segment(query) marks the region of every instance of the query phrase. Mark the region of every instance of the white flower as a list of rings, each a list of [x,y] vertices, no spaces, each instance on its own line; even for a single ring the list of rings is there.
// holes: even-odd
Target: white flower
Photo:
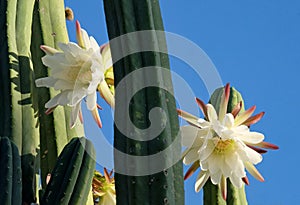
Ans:
[[[84,98],[86,100],[87,108],[92,112],[93,116],[99,127],[101,127],[101,122],[97,108],[97,92],[98,85],[104,81],[104,74],[108,68],[112,67],[112,62],[107,58],[111,57],[109,47],[104,51],[107,53],[101,53],[99,45],[93,37],[89,37],[86,31],[80,28],[79,22],[76,22],[77,30],[77,36],[78,44],[70,42],[68,43],[59,43],[59,47],[61,51],[55,49],[47,46],[41,46],[41,49],[47,54],[42,59],[43,64],[52,69],[50,76],[36,80],[37,87],[52,87],[56,90],[60,90],[61,92],[53,98],[48,101],[44,106],[49,109],[45,113],[50,113],[59,105],[67,105],[72,108],[71,119],[71,127],[74,126],[78,113],[81,118],[81,103]]]
[[[201,171],[198,176],[195,186],[197,192],[201,189],[208,179],[211,178],[212,183],[216,185],[220,185],[224,198],[226,198],[226,179],[229,178],[232,184],[237,187],[241,187],[243,182],[248,183],[246,176],[245,167],[250,174],[261,181],[265,181],[254,165],[262,161],[262,157],[259,152],[265,151],[254,147],[253,145],[260,147],[277,149],[278,147],[269,143],[263,142],[264,135],[257,132],[251,132],[248,126],[260,120],[264,113],[263,112],[251,117],[255,109],[255,105],[243,113],[239,113],[241,109],[241,103],[236,106],[231,113],[226,113],[230,91],[230,87],[228,83],[224,90],[220,104],[220,109],[218,114],[214,107],[210,104],[205,105],[201,100],[196,99],[207,120],[199,118],[180,110],[177,113],[191,125],[181,127],[182,139],[182,145],[187,148],[183,154],[183,162],[186,164],[193,164],[186,174],[185,179],[189,177],[198,167],[201,167]]]
[[[104,177],[100,172],[96,171],[95,172],[92,185],[93,189],[93,196],[95,201],[99,200],[98,204],[101,205],[115,205],[116,203],[115,183],[114,179],[112,176],[112,174],[113,172],[108,173],[105,167],[104,170]]]

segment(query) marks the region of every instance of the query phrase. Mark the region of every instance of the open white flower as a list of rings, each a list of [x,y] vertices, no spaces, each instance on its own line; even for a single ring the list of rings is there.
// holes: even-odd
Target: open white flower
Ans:
[[[116,200],[115,183],[114,179],[112,176],[113,172],[108,173],[106,169],[104,167],[104,177],[100,172],[96,171],[95,172],[93,180],[92,186],[94,201],[98,201],[98,204],[101,205],[114,205],[116,204]]]
[[[255,105],[245,112],[240,113],[241,107],[241,103],[236,106],[231,113],[226,113],[230,92],[230,87],[227,83],[221,98],[219,113],[217,113],[214,107],[210,104],[205,105],[201,100],[196,99],[206,119],[198,118],[190,114],[180,110],[178,112],[181,117],[187,121],[190,125],[181,127],[182,139],[182,146],[188,147],[183,154],[183,162],[186,164],[193,164],[185,175],[185,179],[189,177],[197,169],[201,166],[201,171],[198,176],[195,186],[197,192],[201,189],[208,179],[211,178],[212,183],[221,186],[223,197],[226,198],[226,179],[229,178],[232,184],[237,187],[241,187],[244,182],[248,184],[245,169],[257,179],[264,182],[264,179],[254,166],[256,164],[262,161],[262,157],[260,153],[266,151],[253,146],[275,149],[279,148],[269,143],[263,142],[264,135],[257,132],[251,132],[248,126],[260,120],[264,113],[263,112],[251,117],[255,109]]]
[[[71,127],[74,126],[78,114],[82,121],[81,112],[81,103],[84,98],[86,100],[87,108],[91,111],[93,116],[99,127],[102,126],[97,107],[97,92],[98,85],[104,81],[104,74],[108,68],[112,67],[112,61],[106,58],[110,58],[110,51],[109,46],[105,45],[109,49],[101,49],[96,41],[93,37],[89,37],[86,31],[80,28],[78,20],[76,23],[77,36],[78,44],[70,42],[68,43],[59,43],[59,47],[61,51],[55,49],[47,46],[41,46],[41,49],[47,54],[42,59],[43,64],[52,69],[49,77],[41,78],[36,80],[37,87],[52,87],[56,90],[60,90],[61,92],[53,98],[48,101],[44,106],[49,109],[45,113],[50,113],[59,105],[67,105],[72,108],[71,119]]]

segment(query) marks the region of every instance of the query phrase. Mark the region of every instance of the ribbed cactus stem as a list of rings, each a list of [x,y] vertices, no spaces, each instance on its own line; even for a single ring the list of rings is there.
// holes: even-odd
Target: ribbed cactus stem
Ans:
[[[248,205],[247,201],[244,186],[244,184],[242,188],[238,188],[233,185],[230,181],[231,180],[227,179],[227,196],[225,201],[222,195],[220,187],[217,185],[212,184],[212,183],[209,179],[204,186],[203,190],[204,190],[203,198],[204,200],[204,205]],[[244,112],[244,104],[243,99],[241,95],[235,88],[231,87],[230,89],[230,93],[229,100],[227,108],[227,113],[229,113],[233,110],[235,106],[241,102],[242,102],[242,105],[240,113]],[[220,106],[223,92],[224,92],[224,88],[218,88],[212,95],[209,103],[213,105],[218,113],[219,113]]]
[[[158,153],[165,150],[174,140],[178,133],[179,129],[174,97],[169,93],[158,87],[149,87],[142,89],[141,84],[150,80],[148,75],[141,73],[140,77],[134,78],[119,90],[115,91],[116,100],[115,109],[115,119],[120,121],[125,110],[129,110],[131,122],[122,120],[122,124],[129,130],[132,125],[142,130],[151,126],[148,116],[151,109],[159,107],[167,114],[155,122],[160,125],[166,123],[164,130],[156,138],[147,141],[142,134],[134,133],[133,135],[141,140],[130,139],[125,133],[122,133],[116,125],[114,131],[114,145],[116,149],[126,154],[133,156],[147,156]],[[122,205],[133,205],[148,204],[146,205],[169,204],[180,205],[184,203],[184,199],[182,169],[182,163],[179,162],[169,168],[154,174],[147,174],[140,176],[133,175],[144,169],[139,162],[139,160],[128,160],[121,161],[115,156],[115,162],[116,172],[115,177],[117,200],[117,204]],[[104,3],[107,26],[110,40],[133,31],[149,30],[163,30],[163,26],[160,11],[159,2],[155,0],[105,0]],[[147,66],[155,66],[169,69],[169,62],[167,54],[156,52],[155,47],[166,51],[166,45],[165,38],[158,36],[155,32],[147,36],[147,40],[139,39],[133,37],[116,45],[111,45],[112,55],[114,62],[114,77],[115,87],[118,88],[118,84],[129,74]],[[159,84],[172,89],[172,85],[170,73],[164,75],[162,70],[149,67],[151,71],[151,78]],[[147,41],[151,44],[152,52],[140,52],[129,55],[116,63],[116,58],[117,54],[125,50],[131,50],[135,48],[142,50],[142,44]],[[145,165],[150,171],[156,163],[165,164],[173,157],[170,156],[164,156],[159,161],[153,162],[149,160]],[[122,174],[118,173],[118,168],[128,170],[133,168],[134,173]],[[123,94],[135,89],[140,90],[132,97]],[[179,143],[175,145],[176,155],[180,155],[181,149]],[[126,105],[121,102],[126,102],[128,97],[131,105]]]
[[[50,115],[45,115],[45,105],[48,100],[58,94],[60,92],[50,88],[50,89],[42,87],[37,89],[37,102],[39,121],[40,141],[41,163],[41,172],[43,189],[46,185],[46,177],[53,169],[56,163],[57,158],[65,145],[74,137],[83,136],[83,126],[79,123],[71,130],[69,124],[70,114],[70,108],[58,106]],[[33,14],[33,20],[31,46],[31,50],[34,67],[35,80],[36,79],[48,76],[48,70],[42,63],[41,59],[45,54],[40,48],[41,45],[46,45],[58,49],[58,42],[67,43],[68,41],[68,37],[66,27],[64,7],[64,1],[57,1],[45,0],[43,1],[36,1]]]
[[[95,166],[95,150],[93,144],[88,140],[83,137],[81,138],[74,138],[65,146],[58,159],[55,167],[51,175],[51,178],[47,186],[41,202],[42,205],[50,205],[54,204],[69,205],[69,204],[76,205],[83,205],[88,201],[88,197],[93,197],[88,193],[90,193]]]
[[[0,174],[1,175],[0,180],[0,198],[1,204],[10,205],[15,205],[22,204],[22,191],[21,168],[21,160],[17,146],[6,137],[0,137],[0,161],[1,165]]]

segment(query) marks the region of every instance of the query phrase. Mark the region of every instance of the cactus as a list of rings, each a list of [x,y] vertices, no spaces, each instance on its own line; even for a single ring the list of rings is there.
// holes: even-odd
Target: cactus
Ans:
[[[127,138],[115,127],[114,145],[116,149],[130,155],[141,156],[148,156],[162,151],[172,143],[178,133],[179,129],[174,97],[169,93],[164,90],[157,87],[149,87],[141,90],[132,97],[129,109],[130,111],[130,117],[134,125],[141,129],[145,129],[149,127],[150,123],[147,115],[152,108],[156,107],[160,107],[167,113],[166,118],[167,124],[164,130],[159,136],[152,140],[146,141],[139,141]],[[142,168],[138,161],[122,162],[115,157],[115,162],[116,172],[115,177],[117,200],[117,204],[125,205],[144,204],[174,204],[179,205],[184,203],[184,199],[182,169],[182,163],[180,162],[165,170],[155,174],[140,176],[129,176],[124,174],[118,173],[118,167],[123,166],[126,168],[134,167],[136,172]],[[119,1],[113,0],[105,0],[104,4],[109,36],[110,40],[123,34],[141,30],[163,30],[163,26],[158,1],[138,0],[123,0]],[[133,53],[114,64],[114,78],[115,88],[126,75],[143,67],[150,66],[155,66],[169,68],[169,62],[167,54],[155,52]],[[116,102],[115,119],[121,119],[124,109],[128,109],[127,105],[117,102],[123,102],[127,99],[120,99],[121,92],[125,92],[134,88],[139,88],[140,83],[148,80],[145,74],[139,78],[135,78],[124,87],[122,91],[115,90]],[[111,44],[112,56],[114,63],[116,54],[121,51],[123,46],[129,50],[141,46],[143,41],[132,38],[128,41],[122,42],[116,46]],[[153,75],[157,82],[172,88],[171,77],[162,74],[161,70],[153,69]],[[155,33],[145,41],[153,42],[153,48],[159,48],[166,51],[166,43],[164,38],[159,37]],[[176,149],[176,154],[180,155],[180,143],[178,143]],[[166,157],[155,163],[166,163]],[[126,126],[130,128],[131,122],[125,122]],[[147,164],[152,167],[151,161]],[[163,123],[163,118],[159,123]]]
[[[226,201],[224,200],[220,189],[218,185],[213,185],[211,181],[212,180],[208,180],[204,186],[204,204],[207,205],[241,205],[239,204],[247,205],[246,195],[245,193],[244,186],[241,188],[237,188],[232,185],[230,181],[230,180],[227,179],[227,196]],[[232,111],[236,105],[242,102],[242,107],[240,112],[241,114],[244,110],[244,103],[241,95],[235,88],[231,87],[230,90],[229,103],[228,101],[227,111],[228,113]],[[222,95],[224,91],[223,87],[216,90],[215,90],[210,99],[209,103],[213,105],[218,113],[219,111],[220,104]]]
[[[1,44],[0,54],[1,58],[0,63],[0,75],[1,81],[0,92],[1,96],[0,103],[1,108],[0,117],[0,136],[7,136],[17,145],[21,158],[22,164],[23,184],[23,202],[29,204],[37,201],[37,184],[36,179],[39,166],[38,160],[41,164],[42,185],[45,187],[46,176],[54,168],[57,158],[64,146],[73,137],[83,135],[83,127],[80,125],[71,130],[69,127],[69,108],[58,107],[51,115],[46,115],[44,106],[47,101],[58,92],[52,89],[42,88],[36,89],[34,82],[35,78],[48,76],[47,68],[42,65],[41,58],[44,54],[40,50],[40,44],[46,44],[55,47],[58,42],[67,42],[68,38],[66,30],[63,1],[55,2],[50,0],[40,1],[28,0],[30,1],[4,0],[0,0],[0,46]]]
[[[74,138],[65,146],[58,159],[55,167],[51,175],[51,178],[47,186],[43,197],[41,201],[41,205],[54,204],[69,204],[80,205],[87,201],[89,193],[91,189],[92,182],[95,166],[95,151],[93,146],[91,142],[83,137],[81,138]]]
[[[1,204],[11,205],[20,205],[22,202],[22,192],[21,169],[21,160],[17,146],[6,137],[0,137],[0,162],[2,167],[0,170],[1,179],[0,177],[0,198]]]
[[[51,88],[38,88],[37,92],[40,128],[41,170],[43,187],[45,187],[45,180],[48,173],[52,171],[55,165],[57,157],[60,153],[65,145],[74,137],[83,136],[83,126],[77,122],[77,126],[72,129],[69,126],[69,122],[70,108],[66,107],[58,107],[49,115],[44,114],[45,108],[45,103],[51,98],[55,96],[58,92]],[[64,1],[59,1],[59,2],[48,0],[43,1],[36,1],[34,10],[33,21],[33,31],[31,49],[33,59],[35,78],[47,77],[48,73],[47,68],[41,63],[41,58],[44,54],[40,49],[40,45],[47,45],[57,49],[58,42],[68,42],[68,38],[65,21]]]

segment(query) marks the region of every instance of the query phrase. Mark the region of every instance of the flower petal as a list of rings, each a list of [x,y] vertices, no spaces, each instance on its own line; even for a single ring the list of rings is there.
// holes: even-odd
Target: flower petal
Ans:
[[[190,165],[188,164],[194,163],[194,162],[199,160],[198,149],[196,148],[193,148],[189,149],[189,150],[183,159],[183,163],[186,165]]]
[[[227,181],[225,177],[223,176],[222,175],[220,186],[221,191],[223,199],[226,200],[227,196]]]
[[[94,93],[87,95],[86,100],[86,102],[88,110],[94,110],[97,106],[97,95],[95,91]]]
[[[220,184],[222,175],[222,173],[223,172],[219,171],[215,173],[210,175],[211,179],[211,182],[215,185]]]
[[[224,118],[223,121],[223,123],[222,124],[228,128],[229,128],[233,127],[234,123],[234,118],[232,114],[231,113],[227,113]]]
[[[200,191],[206,182],[209,178],[209,173],[205,171],[201,171],[198,175],[198,176],[196,180],[195,187],[195,191],[198,192]]]
[[[115,107],[115,100],[114,96],[111,92],[105,80],[104,80],[99,84],[98,88],[98,92],[99,91],[102,98],[113,108]]]
[[[229,178],[231,182],[235,187],[240,188],[242,187],[243,183],[242,178],[239,177],[235,175],[234,171],[233,173]]]
[[[237,126],[243,123],[244,122],[252,115],[256,108],[256,106],[253,106],[247,110],[239,115],[235,118],[235,126]]]
[[[218,117],[215,109],[211,104],[207,104],[207,112],[209,121],[212,122],[218,120]]]
[[[223,91],[223,93],[221,97],[220,107],[219,111],[219,115],[218,116],[220,121],[222,121],[225,116],[226,112],[227,112],[227,108],[229,99],[230,91],[230,85],[231,84],[227,83]]]
[[[53,98],[48,101],[45,105],[46,108],[51,108],[55,107],[59,105],[67,105],[68,101],[68,97],[67,97],[69,93],[70,92],[65,91],[67,92],[62,92],[57,95]]]
[[[262,160],[262,155],[258,153],[252,149],[246,146],[245,147],[245,151],[248,157],[248,159],[251,163],[256,164],[260,163]]]
[[[81,102],[77,104],[71,108],[70,124],[70,126],[72,129],[75,125],[76,120],[79,113],[80,108],[81,106]]]
[[[249,162],[244,162],[244,164],[247,170],[253,177],[262,182],[264,181],[264,178],[263,177],[255,167],[254,165]]]
[[[245,133],[241,133],[237,134],[237,136],[235,137],[237,137],[243,141],[247,143],[256,144],[257,144],[263,141],[264,137],[265,136],[261,133],[255,132],[247,132]]]
[[[184,177],[184,180],[188,179],[191,175],[192,177],[192,175],[200,166],[199,161],[195,161],[197,162],[194,162],[192,166],[189,168]]]
[[[56,82],[56,80],[51,77],[47,77],[43,78],[40,78],[36,80],[35,81],[36,86],[39,87],[49,87],[47,88],[51,87],[55,87],[54,86]]]
[[[198,131],[199,129],[195,127],[189,125],[187,126],[182,126],[180,129],[182,137],[182,146],[189,147],[191,147],[193,144],[198,134]]]
[[[203,101],[198,98],[196,98],[196,101],[202,112],[205,117],[208,118],[207,110],[207,106],[206,105]]]

